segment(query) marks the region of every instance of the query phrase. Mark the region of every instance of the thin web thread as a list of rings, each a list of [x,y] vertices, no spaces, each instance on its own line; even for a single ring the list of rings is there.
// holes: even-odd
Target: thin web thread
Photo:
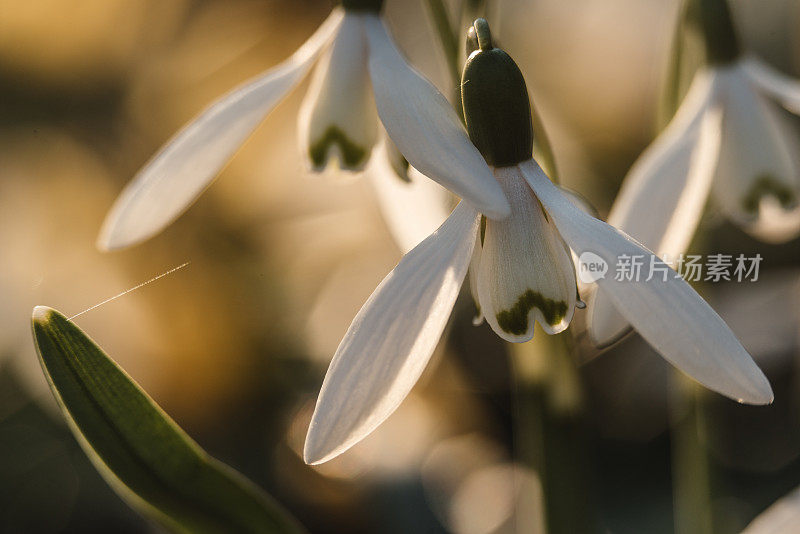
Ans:
[[[181,269],[189,265],[192,262],[188,261],[184,263],[135,286],[88,308],[68,318],[68,320],[71,320],[125,295],[141,288]]]

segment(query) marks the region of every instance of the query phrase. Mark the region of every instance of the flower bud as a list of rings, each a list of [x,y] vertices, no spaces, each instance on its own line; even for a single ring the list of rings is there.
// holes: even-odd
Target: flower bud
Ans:
[[[496,167],[512,166],[532,158],[533,133],[531,111],[525,81],[517,65],[506,52],[493,46],[488,24],[484,19],[477,19],[473,25],[478,47],[468,58],[462,75],[461,92],[465,120],[470,139],[489,164]]]

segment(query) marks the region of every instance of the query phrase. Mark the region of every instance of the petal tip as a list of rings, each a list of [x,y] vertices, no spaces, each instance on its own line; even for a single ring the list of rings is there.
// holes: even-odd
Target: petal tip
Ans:
[[[319,465],[332,459],[344,452],[338,448],[331,449],[318,442],[316,435],[313,434],[310,428],[306,439],[303,452],[303,460],[306,465]]]
[[[771,405],[774,401],[774,395],[770,383],[762,373],[761,377],[762,379],[753,392],[744,398],[737,399],[739,403],[760,406]]]
[[[119,226],[107,221],[102,226],[95,243],[95,247],[102,252],[111,252],[125,249],[142,243],[153,237],[157,232],[132,232],[123,229]]]
[[[305,464],[310,466],[314,466],[319,465],[328,461],[323,457],[319,457],[304,451],[303,459]]]
[[[493,220],[497,220],[498,221],[503,220],[509,217],[511,213],[511,209],[510,204],[504,196],[489,204],[481,207],[480,212],[487,217]]]
[[[95,247],[98,251],[103,252],[110,252],[116,250],[121,247],[115,245],[111,239],[105,234],[101,233],[95,242]]]
[[[109,213],[109,217],[104,222],[101,228],[95,243],[95,247],[101,252],[109,252],[122,249],[140,241],[123,240],[119,237],[118,232],[114,231],[115,224],[112,220]]]
[[[34,324],[43,325],[49,323],[53,316],[58,313],[52,308],[45,306],[40,305],[33,308],[32,316],[32,320]]]

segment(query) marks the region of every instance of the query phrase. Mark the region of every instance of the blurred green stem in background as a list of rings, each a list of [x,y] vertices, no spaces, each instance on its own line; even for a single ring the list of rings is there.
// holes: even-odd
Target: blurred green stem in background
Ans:
[[[658,112],[658,130],[663,129],[671,120],[687,92],[695,73],[704,65],[724,63],[735,59],[739,53],[738,44],[729,6],[727,0],[686,0],[681,4],[679,14],[676,21],[668,64]]]
[[[553,534],[564,533],[589,533],[598,530],[591,494],[592,478],[583,423],[583,408],[582,390],[576,364],[572,356],[574,342],[569,332],[551,336],[537,328],[533,340],[522,344],[509,344],[514,402],[515,461],[535,472],[541,482],[547,531]]]
[[[458,33],[453,29],[449,19],[447,8],[443,0],[426,0],[447,62],[449,72],[454,83],[454,87],[459,87],[461,74],[460,76],[461,69],[459,63],[459,44]]]
[[[673,391],[670,400],[672,464],[675,530],[676,534],[710,534],[714,531],[711,501],[711,470],[709,457],[705,444],[704,433],[706,429],[703,399],[705,395],[703,388],[675,369],[672,373]]]
[[[662,131],[671,120],[687,92],[695,73],[704,62],[704,58],[702,38],[697,32],[689,31],[690,19],[696,16],[696,10],[693,6],[693,0],[686,0],[681,5],[674,29],[670,52],[658,109],[656,131]]]

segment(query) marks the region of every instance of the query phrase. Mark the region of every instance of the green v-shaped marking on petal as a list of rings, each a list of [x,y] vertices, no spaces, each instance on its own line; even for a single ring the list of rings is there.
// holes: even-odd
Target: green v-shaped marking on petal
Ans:
[[[789,209],[793,207],[797,201],[795,193],[791,189],[768,174],[765,174],[758,177],[742,200],[742,206],[747,213],[756,214],[759,208],[761,198],[765,196],[772,196],[780,202],[781,206],[785,209]]]
[[[320,169],[325,167],[327,162],[329,150],[334,145],[338,145],[341,151],[341,164],[343,168],[353,169],[360,167],[366,162],[369,152],[365,147],[360,146],[349,139],[345,133],[335,125],[330,125],[318,141],[312,144],[309,149],[309,154],[314,168]]]
[[[541,293],[528,289],[519,297],[517,301],[510,309],[501,311],[496,315],[499,326],[505,331],[514,335],[523,335],[528,331],[530,310],[534,308],[539,309],[549,325],[554,326],[560,323],[566,315],[568,306],[566,301],[559,301],[545,297]]]

